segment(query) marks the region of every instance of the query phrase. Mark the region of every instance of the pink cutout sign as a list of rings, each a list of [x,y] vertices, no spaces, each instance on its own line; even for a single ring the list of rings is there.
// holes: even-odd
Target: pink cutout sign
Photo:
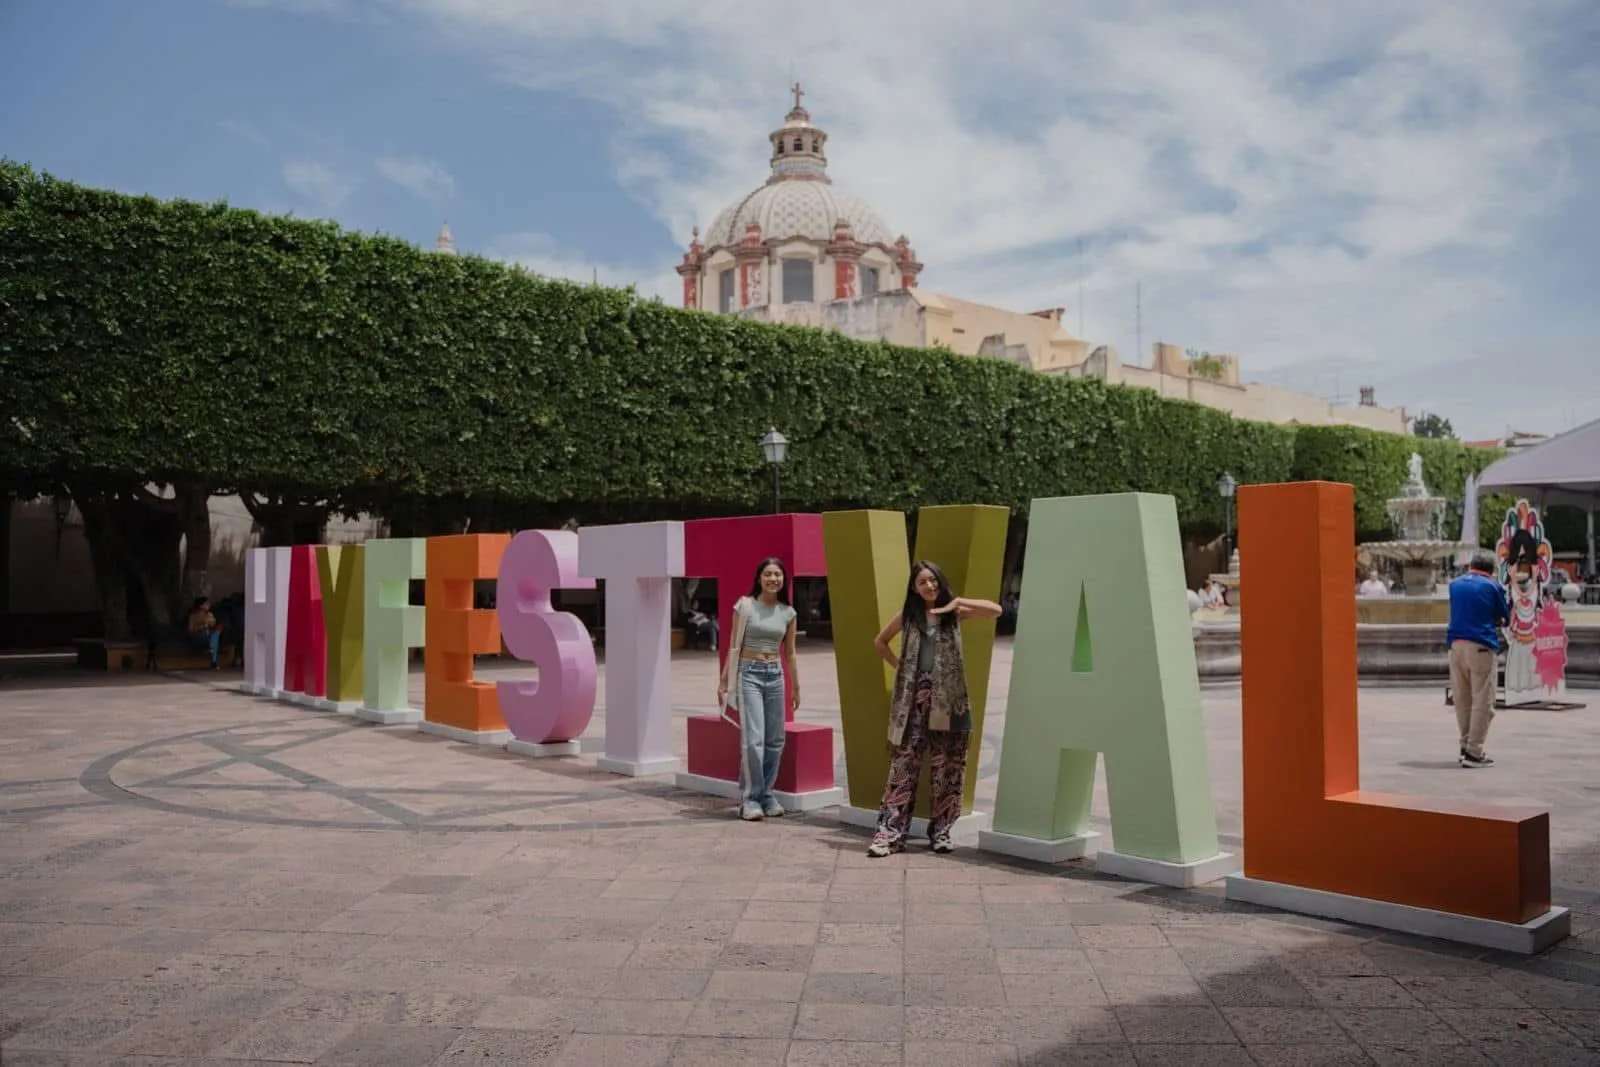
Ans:
[[[1554,600],[1546,600],[1538,615],[1533,634],[1533,654],[1536,672],[1540,682],[1547,691],[1555,691],[1563,687],[1567,655],[1568,637],[1560,607]]]
[[[533,744],[551,744],[578,739],[590,723],[595,707],[597,684],[596,656],[589,631],[575,615],[554,610],[550,597],[553,589],[593,589],[595,582],[579,572],[579,536],[571,531],[532,531],[519,532],[506,547],[499,569],[497,615],[502,636],[509,653],[538,667],[538,680],[503,681],[496,685],[502,716],[515,739]]]

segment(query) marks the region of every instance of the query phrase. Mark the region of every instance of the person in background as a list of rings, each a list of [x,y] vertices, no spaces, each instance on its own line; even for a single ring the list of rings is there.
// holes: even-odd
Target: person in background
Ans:
[[[772,793],[786,740],[785,667],[788,675],[791,706],[798,709],[800,689],[795,655],[797,611],[789,604],[787,567],[776,557],[768,557],[758,565],[750,594],[736,602],[727,658],[719,678],[717,700],[725,718],[731,692],[741,734],[740,817],[749,822],[783,815],[786,811]]]
[[[210,669],[217,670],[218,664],[221,629],[211,611],[209,598],[202,596],[196,598],[190,610],[186,626],[186,640],[193,647],[205,650],[210,657]]]
[[[966,680],[959,622],[966,618],[997,618],[1003,613],[999,604],[955,596],[940,568],[930,561],[919,561],[912,566],[903,607],[875,639],[875,648],[896,673],[890,709],[889,742],[893,749],[890,769],[869,857],[880,858],[903,850],[911,825],[923,761],[930,763],[931,806],[928,833],[934,852],[953,852],[950,831],[960,814],[972,715]],[[896,657],[889,643],[897,633],[902,636],[902,656]]]
[[[1365,579],[1358,587],[1358,595],[1365,597],[1386,595],[1389,591],[1388,587],[1382,580],[1376,571],[1370,571]]]
[[[1509,604],[1506,591],[1492,576],[1498,566],[1495,557],[1483,551],[1474,553],[1467,573],[1453,580],[1448,587],[1450,610],[1446,641],[1449,651],[1451,684],[1459,732],[1459,764],[1466,768],[1492,767],[1494,761],[1485,754],[1484,746],[1494,711],[1500,628],[1509,622]]]
[[[685,617],[685,629],[692,640],[704,639],[708,641],[710,651],[717,651],[718,637],[716,620],[702,612],[698,600],[691,605]]]

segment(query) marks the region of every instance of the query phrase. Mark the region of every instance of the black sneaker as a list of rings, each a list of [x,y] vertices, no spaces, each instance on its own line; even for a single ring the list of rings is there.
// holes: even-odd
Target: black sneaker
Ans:
[[[1494,760],[1486,756],[1473,756],[1464,750],[1460,755],[1460,766],[1466,768],[1486,768],[1494,765]]]

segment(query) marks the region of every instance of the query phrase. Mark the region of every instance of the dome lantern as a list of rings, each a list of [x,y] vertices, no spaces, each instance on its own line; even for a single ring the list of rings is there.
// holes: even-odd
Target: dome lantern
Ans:
[[[825,146],[828,134],[813,124],[809,113],[801,103],[804,92],[797,81],[792,87],[794,106],[787,114],[783,126],[768,135],[772,146],[770,183],[790,179],[812,180],[827,182]]]

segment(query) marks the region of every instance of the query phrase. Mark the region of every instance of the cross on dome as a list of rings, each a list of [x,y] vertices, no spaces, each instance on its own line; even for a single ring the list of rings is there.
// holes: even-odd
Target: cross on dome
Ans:
[[[812,123],[810,115],[801,102],[805,93],[797,80],[790,88],[795,102],[782,127],[768,135],[772,145],[771,166],[772,172],[768,182],[796,179],[827,182],[825,146],[828,136],[826,132]]]

